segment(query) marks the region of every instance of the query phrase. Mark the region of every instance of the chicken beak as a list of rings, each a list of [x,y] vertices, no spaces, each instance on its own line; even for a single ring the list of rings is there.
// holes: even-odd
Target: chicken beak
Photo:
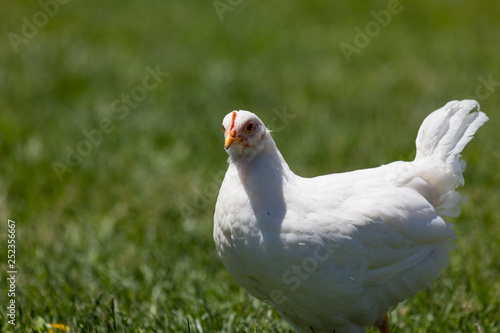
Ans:
[[[233,143],[241,140],[242,139],[236,136],[236,131],[233,130],[228,132],[225,137],[225,149],[227,150]]]

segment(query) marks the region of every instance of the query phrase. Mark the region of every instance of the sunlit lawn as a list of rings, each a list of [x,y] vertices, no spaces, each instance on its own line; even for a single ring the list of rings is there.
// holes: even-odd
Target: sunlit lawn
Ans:
[[[1,332],[48,331],[47,324],[66,324],[72,332],[289,332],[289,326],[269,307],[252,298],[232,280],[217,257],[212,238],[213,212],[218,189],[227,164],[220,124],[224,115],[234,109],[247,109],[259,114],[274,130],[273,137],[295,173],[306,176],[364,168],[414,156],[414,141],[419,125],[426,115],[451,99],[477,98],[490,119],[463,153],[468,164],[463,192],[468,197],[460,217],[452,220],[459,238],[448,267],[429,289],[400,305],[390,314],[394,332],[500,332],[500,260],[499,166],[500,44],[500,4],[494,1],[429,3],[409,2],[279,2],[264,3],[241,1],[68,2],[52,8],[49,16],[38,2],[15,1],[0,13],[0,26],[3,37],[0,52],[0,204],[2,277],[7,275],[7,219],[16,220],[16,326],[8,325],[7,311],[0,311]],[[0,280],[2,310],[9,302],[6,277]],[[11,32],[24,39],[13,48]],[[352,45],[347,57],[340,43]],[[25,22],[39,25],[30,31]]]

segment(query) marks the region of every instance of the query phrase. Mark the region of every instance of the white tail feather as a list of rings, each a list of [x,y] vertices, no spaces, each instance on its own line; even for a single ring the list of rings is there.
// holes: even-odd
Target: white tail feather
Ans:
[[[415,159],[419,176],[434,188],[433,195],[426,195],[429,201],[444,215],[455,216],[459,215],[461,198],[455,189],[463,184],[463,172],[466,164],[459,159],[462,151],[478,129],[488,120],[487,116],[479,110],[479,104],[473,100],[464,100],[462,101],[452,101],[429,115],[423,122],[419,130],[416,142],[417,153]]]
[[[448,164],[455,163],[463,149],[472,138],[475,132],[489,119],[483,112],[479,111],[479,104],[473,100],[464,100],[462,101],[453,101],[449,102],[443,107],[430,114],[424,121],[420,127],[416,141],[416,145],[417,151],[415,160],[430,156],[439,157]]]

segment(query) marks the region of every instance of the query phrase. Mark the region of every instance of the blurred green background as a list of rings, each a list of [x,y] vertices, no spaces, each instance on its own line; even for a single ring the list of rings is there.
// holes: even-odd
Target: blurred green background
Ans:
[[[1,279],[0,331],[47,331],[46,323],[68,324],[72,332],[237,332],[290,332],[290,328],[271,308],[253,299],[230,278],[219,260],[212,239],[213,214],[218,188],[227,166],[221,127],[222,116],[236,108],[256,112],[274,131],[275,141],[295,173],[307,176],[372,167],[399,159],[412,160],[417,129],[427,114],[453,99],[476,98],[490,119],[463,153],[468,165],[463,192],[468,198],[460,217],[452,220],[459,238],[449,265],[432,287],[397,307],[390,317],[395,332],[493,332],[500,331],[500,233],[499,192],[498,107],[500,99],[500,3],[496,1],[393,2],[315,1],[302,2],[278,1],[267,3],[242,0],[191,1],[97,2],[43,0],[10,2],[0,13],[1,46],[0,51],[0,246],[2,277],[7,275],[7,219],[16,221],[17,314],[15,327],[8,325],[5,308],[8,301],[6,278]],[[346,57],[340,45],[348,45],[352,53]]]

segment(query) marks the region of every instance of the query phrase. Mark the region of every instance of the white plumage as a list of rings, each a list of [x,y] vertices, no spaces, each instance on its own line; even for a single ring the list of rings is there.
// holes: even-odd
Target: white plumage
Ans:
[[[399,161],[375,168],[309,178],[298,177],[290,169],[277,148],[267,128],[256,115],[247,111],[233,111],[224,118],[225,146],[229,156],[229,167],[220,190],[214,217],[214,238],[218,253],[232,277],[255,297],[271,305],[299,332],[365,332],[365,327],[374,325],[388,333],[387,312],[400,302],[427,287],[446,264],[455,236],[452,226],[443,219],[442,215],[455,216],[460,212],[460,197],[455,189],[463,183],[463,164],[460,160],[460,153],[476,132],[488,119],[474,100],[451,101],[427,117],[419,130],[416,142],[417,152],[415,160],[410,162]]]

